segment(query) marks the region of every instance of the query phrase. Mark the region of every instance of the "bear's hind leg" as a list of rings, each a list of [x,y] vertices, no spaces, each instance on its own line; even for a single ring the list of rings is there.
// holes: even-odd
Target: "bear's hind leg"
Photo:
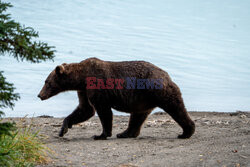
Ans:
[[[141,113],[131,113],[131,114],[128,127],[124,132],[117,134],[117,138],[136,138],[140,133],[141,127],[144,122],[150,113],[151,113],[152,109],[150,109],[145,112]]]
[[[159,106],[166,112],[182,127],[183,131],[183,133],[177,137],[180,138],[190,138],[193,134],[195,131],[195,125],[194,123],[189,116],[184,105],[183,100],[181,97],[177,97],[179,98],[174,99],[170,102],[171,101],[166,101],[163,105]]]
[[[101,109],[97,109],[97,113],[100,119],[102,125],[103,131],[101,135],[95,135],[93,136],[94,140],[105,140],[108,138],[106,137],[111,137],[112,135],[112,128],[113,114],[111,108],[105,108],[107,109],[102,108]]]

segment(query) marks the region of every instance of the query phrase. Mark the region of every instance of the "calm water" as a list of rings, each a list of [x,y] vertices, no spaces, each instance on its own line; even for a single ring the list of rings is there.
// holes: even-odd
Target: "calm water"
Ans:
[[[40,101],[37,96],[48,74],[59,64],[66,62],[78,62],[89,57],[97,57],[101,59],[114,61],[133,60],[146,60],[169,72],[172,78],[181,88],[186,106],[188,110],[232,112],[238,110],[250,110],[250,7],[250,0],[212,0],[208,1],[200,0],[159,0],[155,1],[149,0],[79,0],[66,1],[62,0],[10,0],[14,7],[10,11],[14,19],[39,31],[41,40],[55,46],[57,51],[55,61],[38,64],[32,64],[25,62],[19,63],[9,56],[0,56],[0,70],[4,70],[9,82],[13,82],[21,96],[13,111],[5,110],[7,116],[36,116],[44,114],[56,116],[68,116],[77,105],[76,92],[65,92],[46,101]]]

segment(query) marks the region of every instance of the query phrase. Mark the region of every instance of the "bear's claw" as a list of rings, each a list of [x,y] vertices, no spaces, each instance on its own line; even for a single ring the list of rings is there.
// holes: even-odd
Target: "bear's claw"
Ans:
[[[68,132],[68,128],[62,128],[59,133],[59,137],[63,137],[65,133],[66,134]]]
[[[117,138],[135,138],[139,135],[129,134],[127,130],[121,133],[117,134]]]
[[[107,136],[103,134],[99,135],[94,135],[92,138],[95,140],[106,140],[107,138]]]
[[[65,133],[66,134],[68,131],[68,126],[67,125],[63,125],[59,133],[59,137],[63,137]]]
[[[179,140],[180,139],[184,139],[189,138],[191,137],[183,134],[180,135],[178,135]]]

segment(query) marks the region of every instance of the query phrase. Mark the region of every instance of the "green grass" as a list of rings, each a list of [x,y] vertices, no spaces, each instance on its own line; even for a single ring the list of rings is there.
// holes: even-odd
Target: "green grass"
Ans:
[[[31,124],[30,126],[22,128],[17,128],[17,130],[15,130],[11,131],[11,134],[0,134],[0,166],[12,167],[13,166],[21,167],[26,166],[33,166],[36,164],[47,163],[49,160],[47,155],[48,154],[46,153],[51,151],[42,143],[41,138],[39,135],[39,131],[33,131],[31,128]]]

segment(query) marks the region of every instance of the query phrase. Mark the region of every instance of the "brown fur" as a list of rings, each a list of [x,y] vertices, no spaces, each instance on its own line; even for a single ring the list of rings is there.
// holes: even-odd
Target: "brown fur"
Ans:
[[[105,139],[112,135],[112,121],[113,117],[111,108],[124,112],[131,113],[128,129],[116,136],[120,138],[137,137],[140,133],[141,126],[151,112],[156,107],[160,107],[170,115],[183,129],[183,134],[178,136],[181,138],[187,138],[191,137],[195,130],[195,125],[188,115],[184,105],[180,90],[176,84],[174,83],[166,72],[150,63],[143,61],[135,61],[113,62],[105,61],[95,58],[89,58],[79,63],[63,64],[57,67],[48,77],[43,88],[38,96],[43,100],[47,99],[61,92],[71,90],[75,90],[78,92],[79,104],[77,108],[64,120],[59,136],[63,136],[72,125],[82,122],[93,116],[96,111],[101,121],[103,129],[102,135],[94,136],[94,139]],[[110,78],[118,78],[131,77],[153,79],[163,79],[163,89],[86,89],[86,77],[93,77],[105,79]]]

